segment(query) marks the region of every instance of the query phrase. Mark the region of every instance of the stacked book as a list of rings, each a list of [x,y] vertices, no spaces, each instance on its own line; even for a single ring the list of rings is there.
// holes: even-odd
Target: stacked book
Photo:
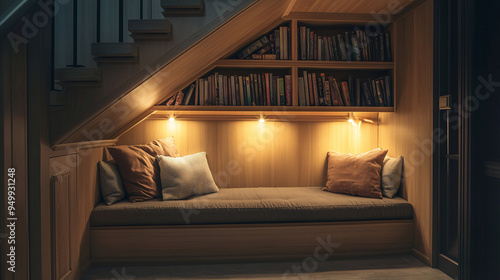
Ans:
[[[345,80],[339,81],[333,76],[326,76],[325,73],[309,73],[303,70],[303,76],[298,78],[299,92],[299,105],[302,106],[393,106],[392,92],[391,87],[391,76],[386,76],[374,79],[365,79],[355,78],[351,75]]]
[[[166,102],[166,106],[180,105],[211,106],[215,105],[228,106],[292,106],[292,86],[291,75],[286,75],[282,77],[269,73],[257,73],[246,76],[240,76],[236,75],[230,76],[214,73],[214,75],[198,79],[185,90],[177,93]]]
[[[292,58],[291,51],[291,31],[290,27],[283,26],[260,38],[256,41],[246,47],[242,50],[238,52],[237,56],[239,59],[276,60],[287,60]]]
[[[383,33],[369,34],[357,28],[350,32],[345,32],[342,34],[338,34],[331,36],[323,36],[316,33],[305,25],[299,28],[299,59],[304,60],[335,61],[392,61],[391,42],[390,33]]]

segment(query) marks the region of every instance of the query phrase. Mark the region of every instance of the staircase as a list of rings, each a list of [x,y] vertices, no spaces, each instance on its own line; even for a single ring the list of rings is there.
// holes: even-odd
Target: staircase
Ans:
[[[108,139],[116,136],[124,124],[132,122],[143,112],[155,104],[151,102],[172,93],[170,89],[166,90],[163,85],[168,82],[175,70],[164,70],[170,64],[182,57],[192,66],[189,75],[200,75],[209,64],[202,62],[198,66],[191,56],[185,56],[189,49],[216,33],[228,22],[252,8],[257,10],[247,15],[257,24],[250,26],[242,22],[239,28],[243,34],[233,34],[234,41],[224,40],[215,41],[209,47],[219,44],[224,45],[217,53],[226,55],[230,51],[234,51],[254,38],[248,37],[250,31],[258,34],[281,19],[282,11],[266,11],[266,5],[271,9],[286,7],[287,0],[266,1],[257,0],[143,0],[140,7],[127,9],[127,5],[140,1],[106,0],[81,1],[73,0],[73,5],[61,6],[60,17],[73,20],[73,24],[59,24],[56,16],[55,33],[56,39],[55,50],[54,89],[51,93],[51,144]],[[109,133],[99,127],[103,119],[114,120],[110,125],[115,130]],[[77,11],[79,9],[101,16],[93,19]],[[210,56],[210,52],[206,52],[207,57],[201,56],[205,61],[222,58]],[[78,35],[64,36],[71,27]],[[110,2],[119,3],[119,7],[109,7]],[[109,30],[118,31],[118,35],[110,35]],[[120,19],[110,19],[106,16],[111,14]],[[81,15],[76,19],[67,14]],[[93,4],[102,5],[95,8],[89,6]],[[97,129],[85,129],[94,125]],[[263,22],[259,22],[261,13]],[[260,7],[258,11],[254,6]]]

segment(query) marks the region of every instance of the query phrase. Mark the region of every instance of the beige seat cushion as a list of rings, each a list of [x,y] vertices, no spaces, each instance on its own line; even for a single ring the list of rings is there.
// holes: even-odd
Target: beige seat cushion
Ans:
[[[412,219],[413,211],[410,203],[400,197],[377,199],[368,198],[325,192],[319,187],[280,187],[278,188],[223,188],[217,193],[193,197],[186,200],[166,201],[155,199],[139,203],[131,203],[127,201],[121,201],[109,206],[103,203],[99,204],[91,213],[91,226],[164,225],[249,223],[286,222],[317,222],[371,220]]]

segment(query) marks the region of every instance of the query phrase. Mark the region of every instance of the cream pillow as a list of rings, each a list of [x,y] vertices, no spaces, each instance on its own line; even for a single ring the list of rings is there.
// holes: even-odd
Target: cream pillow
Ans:
[[[401,181],[403,166],[403,159],[402,155],[397,158],[393,158],[386,156],[383,162],[382,167],[382,191],[383,195],[389,198],[393,198],[398,192]]]
[[[160,173],[162,193],[163,200],[174,200],[183,199],[191,196],[218,192],[218,188],[215,183],[208,165],[205,152],[195,154],[176,158],[161,155],[156,158],[160,167]]]

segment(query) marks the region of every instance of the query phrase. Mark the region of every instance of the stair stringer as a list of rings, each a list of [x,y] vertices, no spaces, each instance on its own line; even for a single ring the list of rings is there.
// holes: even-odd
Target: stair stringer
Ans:
[[[162,64],[158,63],[163,57],[157,60],[158,70],[153,67],[147,67],[138,74],[132,82],[118,88],[115,92],[101,99],[102,109],[90,106],[86,108],[85,114],[79,114],[90,117],[83,118],[78,116],[70,119],[62,119],[51,127],[51,144],[71,143],[110,139],[114,139],[124,127],[129,126],[140,119],[139,117],[160,101],[164,100],[197,77],[211,69],[216,61],[231,54],[263,33],[283,22],[282,16],[288,4],[288,0],[259,0],[249,6],[243,11],[215,29],[198,42],[176,57]]]

